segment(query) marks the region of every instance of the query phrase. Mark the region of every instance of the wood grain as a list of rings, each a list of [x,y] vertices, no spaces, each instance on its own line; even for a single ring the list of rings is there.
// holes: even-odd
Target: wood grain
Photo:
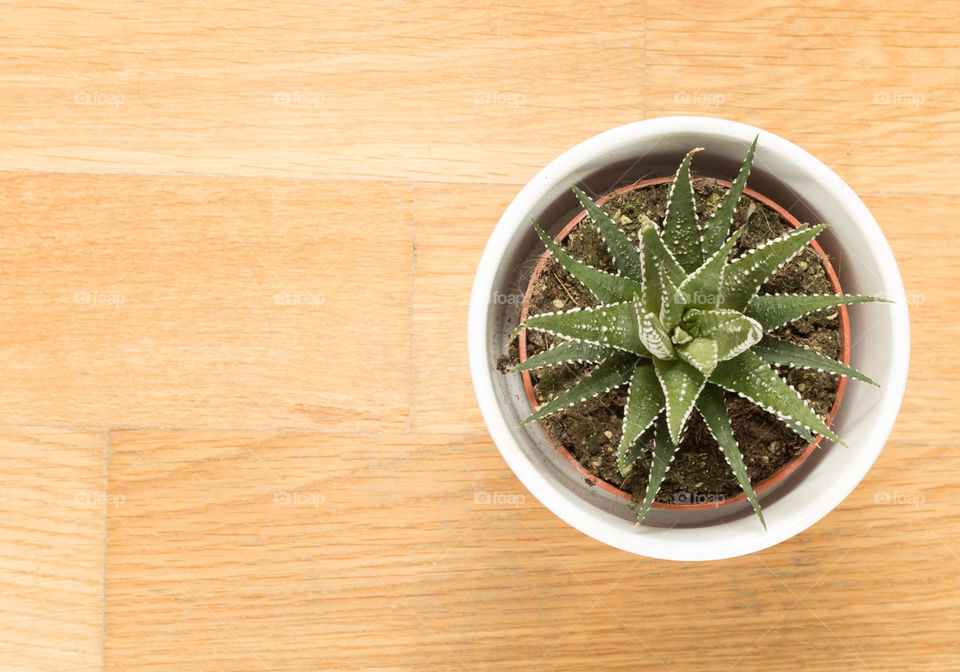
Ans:
[[[104,548],[106,540],[106,516],[119,502],[106,488],[106,434],[102,430],[4,427],[0,429],[0,472],[3,484],[0,499],[0,657],[0,666],[7,670],[48,670],[65,671],[102,669],[103,633]]]
[[[932,666],[954,641],[960,618],[952,609],[960,583],[955,527],[948,514],[960,499],[950,485],[918,485],[916,472],[931,484],[949,482],[960,465],[955,457],[929,462],[939,450],[892,443],[866,482],[832,515],[795,541],[746,558],[687,567],[642,559],[599,545],[554,518],[521,488],[485,438],[456,435],[320,435],[183,431],[123,431],[111,433],[111,491],[125,500],[110,516],[108,538],[106,660],[109,669],[152,670],[212,666],[222,670],[383,669],[584,669],[602,659],[611,668],[690,669],[708,656],[718,670],[734,667],[742,655],[752,670],[783,665],[783,651],[790,651],[792,669],[900,670],[906,658],[918,670]],[[892,575],[864,568],[888,564]],[[919,503],[896,503],[910,495]]]
[[[960,156],[956,140],[960,127],[954,105],[960,90],[960,71],[954,66],[960,59],[960,21],[950,0],[913,5],[897,3],[882,7],[866,2],[832,2],[828,1],[725,3],[721,16],[713,2],[674,3],[667,0],[649,0],[647,29],[646,112],[649,116],[692,114],[736,119],[784,136],[808,150],[837,171],[856,191],[882,193],[960,194],[955,168]]]
[[[947,0],[880,5],[859,0],[737,3],[644,1],[337,3],[68,3],[0,2],[0,356],[5,376],[0,398],[0,670],[235,670],[844,670],[932,672],[960,669],[959,423],[955,411],[960,371],[955,313],[960,301],[960,237],[953,222],[960,207],[960,20]],[[490,229],[523,183],[562,150],[611,126],[666,113],[723,116],[765,127],[814,152],[859,191],[891,243],[907,287],[914,347],[906,399],[890,441],[862,484],[828,517],[794,539],[751,557],[696,565],[657,563],[605,547],[560,522],[525,491],[490,442],[474,399],[466,361],[466,310],[473,273]]]
[[[466,328],[468,304],[474,274],[483,248],[492,226],[517,192],[517,188],[507,186],[430,184],[418,186],[416,229],[417,256],[414,288],[413,331],[416,337],[413,343],[412,412],[412,430],[418,431],[486,433],[478,405],[469,403],[474,397],[466,355]],[[451,412],[451,403],[455,399],[457,412]],[[515,299],[523,292],[518,287]]]
[[[5,215],[0,225],[0,262],[14,282],[0,300],[0,332],[10,383],[0,394],[7,421],[149,426],[269,427],[323,430],[394,431],[407,429],[409,400],[407,393],[412,249],[413,186],[282,180],[9,175],[0,176],[0,191]],[[376,218],[376,236],[356,222]]]
[[[228,3],[151,3],[140,12],[99,0],[78,11],[70,2],[3,4],[9,37],[0,43],[0,61],[10,63],[10,76],[0,86],[0,96],[8,101],[0,130],[0,169],[88,172],[228,174],[313,177],[517,182],[529,179],[548,157],[604,128],[635,120],[642,109],[643,11],[626,0],[610,0],[585,11],[573,0],[526,5],[506,2],[430,0],[426,2],[309,3],[285,1],[262,7]]]
[[[960,340],[960,326],[951,319],[944,319],[944,314],[952,315],[955,307],[960,305],[960,286],[955,277],[960,264],[960,251],[955,233],[951,233],[947,242],[942,237],[944,216],[960,206],[960,197],[925,197],[869,196],[864,199],[881,224],[898,261],[908,295],[912,341],[910,374],[902,410],[892,435],[894,439],[909,442],[926,442],[943,446],[954,454],[960,453],[957,426],[951,421],[942,421],[954,399],[960,398],[960,358],[953,355],[953,345]]]

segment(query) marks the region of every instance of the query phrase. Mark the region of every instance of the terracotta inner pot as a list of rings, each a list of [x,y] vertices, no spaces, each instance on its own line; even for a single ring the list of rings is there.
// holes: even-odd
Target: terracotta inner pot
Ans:
[[[754,492],[759,495],[783,480],[798,468],[813,452],[822,440],[822,436],[817,435],[814,442],[807,445],[803,452],[784,464],[768,477],[754,485]],[[589,471],[561,444],[547,433],[554,445],[561,454],[587,481],[623,499],[631,501],[633,497]],[[708,502],[687,504],[654,502],[651,508],[673,510],[695,510],[712,509],[735,504],[746,500],[746,494],[742,492],[735,496]],[[841,343],[841,362],[849,366],[850,350],[849,321],[846,304],[837,307],[839,319],[839,332]],[[596,201],[599,205],[623,193],[674,181],[673,176],[645,180],[616,189]],[[528,284],[521,312],[521,322],[527,319],[533,288],[550,256],[549,251],[545,251],[541,256]],[[750,189],[744,189],[743,194],[764,204],[777,212],[783,219],[796,228],[802,227],[800,222],[779,205],[766,197]],[[836,294],[843,294],[839,280],[826,254],[815,240],[808,243],[821,258],[825,271]],[[825,422],[829,426],[835,418],[847,383],[847,378],[841,375],[835,401]],[[559,244],[587,215],[584,209],[568,223],[553,239]],[[522,373],[526,395],[533,409],[538,407],[529,370]],[[527,358],[526,329],[519,334],[519,354],[521,362]],[[716,179],[715,182],[729,188],[730,181]]]

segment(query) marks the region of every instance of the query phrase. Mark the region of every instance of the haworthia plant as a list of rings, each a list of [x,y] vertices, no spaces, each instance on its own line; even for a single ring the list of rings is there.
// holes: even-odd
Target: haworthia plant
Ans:
[[[876,384],[861,372],[825,356],[772,336],[769,332],[814,311],[838,305],[884,299],[855,295],[759,295],[761,285],[816,237],[827,225],[799,228],[767,242],[731,261],[730,256],[741,230],[732,231],[736,207],[748,178],[757,143],[755,138],[737,176],[711,218],[701,226],[697,217],[689,165],[697,148],[685,156],[671,186],[663,225],[645,221],[636,246],[607,213],[578,188],[572,188],[611,253],[617,273],[609,273],[572,258],[534,223],[536,231],[558,263],[598,298],[598,307],[531,316],[519,327],[546,332],[567,340],[519,364],[517,372],[570,362],[598,364],[586,377],[527,417],[526,424],[623,385],[629,385],[617,462],[625,477],[652,441],[648,486],[637,517],[641,522],[652,505],[675,456],[694,409],[698,411],[765,528],[763,516],[727,414],[724,396],[733,392],[765,409],[810,443],[818,434],[838,442],[839,438],[776,371],[775,366],[811,368]]]

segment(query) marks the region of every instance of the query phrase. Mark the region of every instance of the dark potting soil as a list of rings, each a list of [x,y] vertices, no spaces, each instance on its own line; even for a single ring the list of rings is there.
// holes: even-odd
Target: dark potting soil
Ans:
[[[544,429],[593,474],[632,495],[635,502],[644,498],[651,459],[650,450],[644,452],[625,478],[616,465],[626,393],[626,385],[539,420]],[[657,502],[695,503],[737,496],[742,490],[698,413],[694,411],[676,456],[657,495]],[[808,444],[765,410],[730,392],[725,398],[733,429],[752,483],[759,483],[802,452]],[[594,296],[550,256],[532,292],[529,315],[597,305]],[[764,284],[760,293],[834,293],[819,255],[809,245]],[[829,308],[811,314],[773,332],[774,336],[800,344],[835,359],[841,354],[838,309]],[[735,257],[793,228],[775,210],[745,195],[738,204],[733,228],[745,228],[731,256]],[[642,213],[657,223],[664,220],[668,183],[619,195],[602,206],[636,242]],[[840,377],[813,370],[781,368],[777,369],[824,420],[835,402]],[[604,270],[614,271],[612,258],[592,222],[587,217],[561,243],[572,256]],[[564,364],[531,372],[536,398],[542,404],[569,388],[593,369],[590,364]],[[711,217],[727,188],[706,178],[694,179],[698,215],[702,223]],[[555,345],[564,340],[545,333],[527,330],[528,357]],[[520,361],[516,338],[498,364],[506,372]]]

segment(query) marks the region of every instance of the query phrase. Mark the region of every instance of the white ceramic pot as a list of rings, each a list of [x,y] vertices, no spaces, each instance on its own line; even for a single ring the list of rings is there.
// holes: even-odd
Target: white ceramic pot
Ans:
[[[853,191],[829,168],[801,148],[773,134],[743,124],[714,118],[668,117],[632,123],[592,137],[554,160],[523,188],[504,213],[486,245],[473,285],[469,313],[469,357],[474,387],[485,422],[504,459],[530,492],[553,513],[585,534],[619,549],[656,558],[690,561],[719,559],[750,553],[778,543],[805,530],[835,508],[862,479],[880,453],[894,423],[904,393],[909,361],[909,324],[904,287],[891,250],[874,218]],[[831,227],[817,238],[833,262],[845,291],[887,297],[896,303],[850,305],[852,364],[881,384],[879,388],[850,380],[833,428],[851,447],[825,442],[796,472],[760,497],[768,529],[764,530],[747,504],[697,512],[651,510],[643,525],[636,525],[636,514],[625,501],[597,487],[591,487],[555,449],[537,422],[521,427],[519,423],[531,411],[519,375],[502,375],[495,366],[508,336],[518,323],[520,297],[536,259],[544,251],[530,223],[534,218],[553,234],[581,209],[569,189],[575,183],[598,195],[639,179],[673,174],[684,154],[697,145],[706,148],[695,157],[694,173],[732,180],[755,134],[761,136],[748,186],[781,204],[802,222],[828,222]]]

